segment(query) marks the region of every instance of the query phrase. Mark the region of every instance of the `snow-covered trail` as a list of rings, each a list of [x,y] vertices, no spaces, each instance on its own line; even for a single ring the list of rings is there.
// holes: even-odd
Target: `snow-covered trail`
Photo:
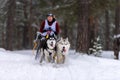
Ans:
[[[55,66],[54,68],[52,64],[47,64],[39,65],[39,63],[34,60],[34,55],[33,57],[32,52],[31,50],[17,51],[12,52],[3,50],[0,50],[0,80],[120,80],[120,61],[114,60],[112,59],[100,58],[84,55],[79,55],[77,54],[73,55],[74,52],[72,51],[70,51],[69,59],[68,63],[64,65],[57,68]],[[109,52],[110,54],[112,53],[110,52]]]

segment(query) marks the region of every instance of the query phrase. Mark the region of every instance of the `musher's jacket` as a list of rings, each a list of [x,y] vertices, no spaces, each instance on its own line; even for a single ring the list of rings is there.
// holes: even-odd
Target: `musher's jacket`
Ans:
[[[56,35],[59,34],[60,30],[59,26],[56,20],[54,20],[51,22],[47,21],[49,20],[44,20],[41,25],[40,30],[41,33],[48,32],[46,31],[52,30]]]

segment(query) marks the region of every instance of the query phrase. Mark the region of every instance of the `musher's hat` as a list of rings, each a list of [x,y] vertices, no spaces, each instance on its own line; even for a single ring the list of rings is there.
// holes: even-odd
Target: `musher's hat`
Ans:
[[[46,15],[48,16],[46,17],[52,16],[53,17],[55,16],[51,13],[50,13]]]

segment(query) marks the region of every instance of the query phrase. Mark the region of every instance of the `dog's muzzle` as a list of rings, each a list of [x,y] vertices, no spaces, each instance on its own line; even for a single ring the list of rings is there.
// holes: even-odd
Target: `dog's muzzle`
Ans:
[[[62,52],[66,52],[65,46],[64,48],[63,46]]]
[[[54,47],[53,46],[53,42],[51,42],[50,46]]]

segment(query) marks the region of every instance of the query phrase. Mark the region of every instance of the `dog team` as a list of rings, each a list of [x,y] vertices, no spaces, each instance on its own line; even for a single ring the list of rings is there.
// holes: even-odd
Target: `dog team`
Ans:
[[[49,63],[49,62],[59,64],[63,64],[65,61],[68,54],[68,53],[70,46],[70,41],[69,43],[68,38],[64,39],[63,38],[57,39],[53,36],[49,36],[48,38],[43,37],[46,38],[39,41],[41,42],[39,44],[41,45],[38,46],[35,58],[36,60],[39,56],[40,60],[40,63],[44,62],[42,61],[44,60]]]

